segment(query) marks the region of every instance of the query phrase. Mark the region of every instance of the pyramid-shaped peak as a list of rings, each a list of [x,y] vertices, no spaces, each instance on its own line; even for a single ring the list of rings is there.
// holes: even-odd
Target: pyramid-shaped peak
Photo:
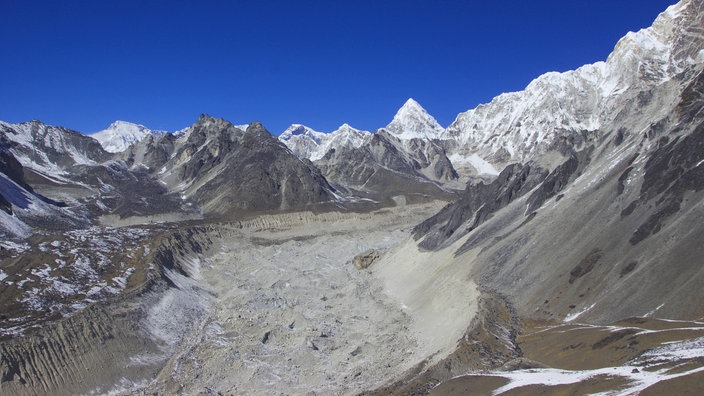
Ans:
[[[403,110],[403,108],[410,109],[419,109],[425,111],[425,109],[414,99],[409,97],[402,107]]]
[[[431,138],[436,137],[445,130],[414,98],[409,98],[398,111],[389,125],[387,125],[386,130],[401,138],[407,139],[418,138]]]
[[[410,97],[404,104],[397,112],[394,118],[395,119],[407,117],[420,117],[424,119],[430,119],[435,120],[417,101]]]

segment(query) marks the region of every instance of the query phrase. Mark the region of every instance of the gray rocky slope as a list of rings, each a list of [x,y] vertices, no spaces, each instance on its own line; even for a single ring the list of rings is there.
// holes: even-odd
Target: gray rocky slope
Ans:
[[[545,140],[519,152],[523,160],[505,168],[492,183],[469,183],[461,198],[415,228],[415,235],[422,247],[435,250],[464,239],[458,254],[479,249],[483,252],[475,262],[478,273],[492,287],[513,295],[525,314],[545,315],[555,320],[581,309],[585,317],[605,321],[628,315],[641,315],[655,309],[666,315],[694,318],[704,315],[700,306],[676,303],[692,295],[693,289],[678,287],[682,281],[701,283],[698,236],[703,232],[694,219],[701,208],[702,134],[702,102],[704,38],[701,2],[682,2],[660,15],[651,28],[622,38],[607,62],[560,75],[542,76],[521,93],[533,106],[529,112],[549,108],[555,97],[547,94],[541,102],[530,101],[534,87],[547,80],[557,87],[597,68],[602,74],[588,85],[581,79],[585,91],[604,92],[604,85],[615,81],[626,85],[590,104],[591,128],[578,131],[566,129],[564,119],[581,120],[585,103],[578,100],[569,108],[563,105],[557,129],[549,124],[542,129]],[[481,109],[492,115],[505,104],[500,99]],[[668,286],[652,288],[638,287],[656,279],[670,282]],[[472,112],[461,115],[449,130],[458,127]],[[523,129],[516,128],[508,136],[521,136]],[[623,301],[616,309],[612,301]],[[582,301],[566,297],[583,296]],[[555,117],[554,111],[542,117]]]
[[[1,218],[5,234],[0,252],[0,391],[7,394],[116,392],[258,394],[317,391],[322,393],[425,394],[435,387],[436,394],[510,392],[509,385],[537,377],[574,375],[568,393],[657,393],[658,385],[677,390],[701,390],[704,305],[701,237],[704,233],[704,1],[684,0],[661,14],[650,28],[623,37],[607,61],[537,78],[524,91],[501,95],[489,103],[459,115],[452,125],[442,129],[414,100],[405,104],[390,125],[352,144],[332,145],[312,163],[306,157],[315,147],[293,152],[256,122],[244,128],[205,115],[181,133],[147,137],[120,153],[109,154],[88,136],[38,123],[0,124]],[[393,206],[367,213],[350,213],[346,208],[361,197]],[[537,381],[519,390],[529,394],[566,391]],[[404,205],[399,204],[453,198],[449,205]],[[373,257],[359,270],[353,266],[355,256]],[[129,220],[136,225],[114,228],[99,225]],[[457,181],[467,182],[457,193]]]

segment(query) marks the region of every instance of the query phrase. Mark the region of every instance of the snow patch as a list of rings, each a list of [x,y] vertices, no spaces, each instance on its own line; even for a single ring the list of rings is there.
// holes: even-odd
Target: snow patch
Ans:
[[[567,315],[564,320],[564,322],[570,322],[576,319],[580,316],[593,308],[596,304],[596,302],[588,307],[585,308],[575,313]]]

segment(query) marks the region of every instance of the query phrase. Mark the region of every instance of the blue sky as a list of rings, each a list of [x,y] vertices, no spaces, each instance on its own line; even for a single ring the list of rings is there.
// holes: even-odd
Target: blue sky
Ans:
[[[445,127],[460,113],[488,101],[502,92],[522,90],[532,79],[547,71],[565,71],[606,58],[619,38],[627,32],[647,27],[672,1],[638,0],[586,1],[566,0],[500,1],[443,0],[371,1],[256,0],[210,1],[46,1],[0,0],[0,51],[0,121],[19,122],[35,119],[87,133],[101,130],[117,119],[143,124],[150,128],[174,131],[192,124],[202,112],[240,124],[259,120],[276,136],[292,123],[302,123],[320,131],[331,131],[346,122],[360,129],[372,130],[385,126],[408,97],[414,97]]]

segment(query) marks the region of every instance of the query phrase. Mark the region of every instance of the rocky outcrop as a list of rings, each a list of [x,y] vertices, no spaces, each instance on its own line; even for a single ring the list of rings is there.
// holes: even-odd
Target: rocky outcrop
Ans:
[[[20,162],[10,152],[0,148],[0,172],[6,175],[11,180],[21,187],[28,191],[32,191],[32,188],[27,183],[24,177],[24,171]]]
[[[25,182],[22,166],[10,152],[3,150],[0,146],[0,172],[21,187],[28,191],[32,191],[30,186]],[[12,202],[3,195],[9,193],[7,191],[0,191],[0,210],[2,210],[9,214],[12,214]]]
[[[378,250],[371,249],[359,254],[359,255],[355,256],[353,260],[353,264],[357,270],[367,269],[369,267],[377,260],[378,260],[381,254]]]
[[[655,136],[659,146],[649,157],[645,164],[643,179],[638,199],[631,202],[621,213],[622,217],[628,216],[639,207],[654,201],[655,210],[651,212],[644,222],[635,230],[630,240],[631,245],[637,244],[659,231],[664,225],[668,218],[679,212],[685,196],[688,192],[697,192],[704,189],[704,122],[700,113],[704,100],[704,72],[682,93],[682,101],[677,109],[681,125],[686,125],[687,122],[695,124],[693,132],[684,136],[676,135],[677,130],[673,130],[670,135]]]
[[[527,202],[527,213],[532,213],[538,209],[543,203],[557,194],[568,185],[569,182],[574,179],[574,176],[580,167],[583,168],[588,156],[588,149],[587,152],[574,153],[563,163],[558,166],[546,176],[544,181],[532,192]],[[579,159],[580,157],[584,159],[581,162]]]
[[[183,169],[182,177],[186,180],[193,180],[192,187],[186,192],[204,208],[206,212],[223,214],[233,211],[252,211],[300,209],[334,200],[333,189],[314,165],[297,158],[259,123],[252,123],[244,133],[226,129],[219,132],[217,148],[221,153],[212,162],[208,157],[199,159],[197,154]],[[222,161],[221,172],[208,180],[201,181],[204,174],[203,168],[217,166]],[[197,171],[191,166],[196,159],[199,166]],[[228,133],[232,133],[233,141],[225,137]]]

